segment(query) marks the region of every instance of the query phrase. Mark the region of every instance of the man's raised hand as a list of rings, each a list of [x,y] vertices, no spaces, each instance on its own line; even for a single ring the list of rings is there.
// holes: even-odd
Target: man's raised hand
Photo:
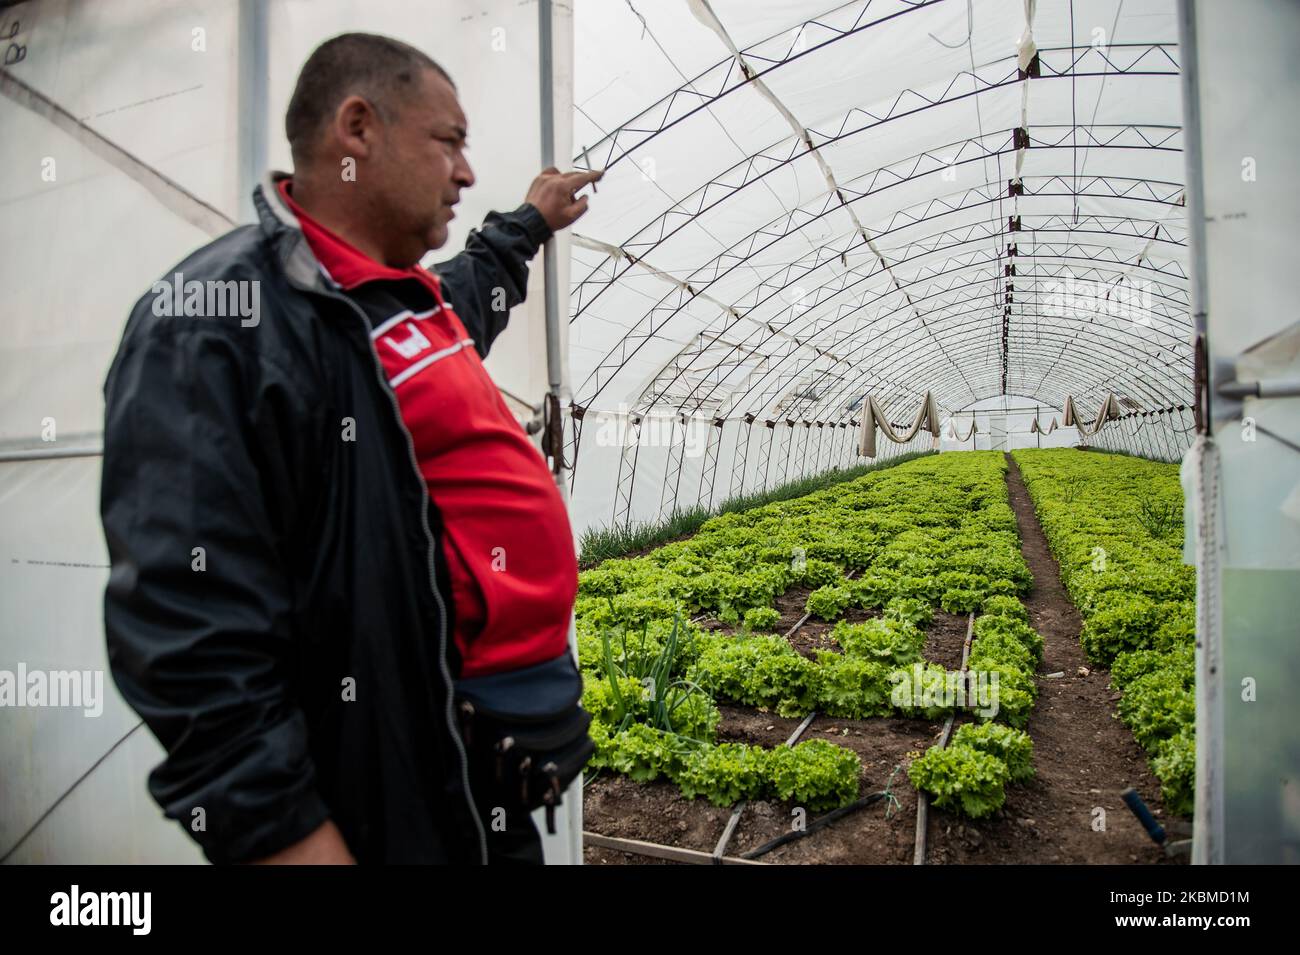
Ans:
[[[543,170],[530,186],[525,201],[535,206],[554,233],[573,223],[587,211],[588,196],[577,197],[576,193],[584,187],[602,178],[604,170],[561,173],[558,169],[552,166]]]

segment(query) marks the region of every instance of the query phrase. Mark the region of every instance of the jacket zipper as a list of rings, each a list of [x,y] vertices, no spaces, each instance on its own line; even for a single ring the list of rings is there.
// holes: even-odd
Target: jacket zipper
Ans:
[[[428,491],[419,468],[412,437],[402,418],[398,401],[383,372],[383,368],[370,337],[370,324],[362,310],[347,297],[331,292],[319,293],[343,302],[361,319],[368,350],[380,387],[388,397],[397,423],[406,440],[410,465],[424,495],[425,509],[421,522],[427,543],[426,554],[430,588],[438,608],[439,618],[439,666],[446,690],[445,705],[446,724],[459,758],[465,800],[476,829],[482,865],[488,864],[486,838],[481,819],[474,804],[470,787],[467,756],[459,733],[453,708],[453,684],[446,660],[447,618],[446,607],[436,582],[434,539],[427,523]]]

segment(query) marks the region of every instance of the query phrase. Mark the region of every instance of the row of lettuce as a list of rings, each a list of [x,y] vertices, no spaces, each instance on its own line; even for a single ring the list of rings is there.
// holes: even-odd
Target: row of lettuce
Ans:
[[[1110,668],[1112,686],[1123,694],[1118,706],[1119,715],[1148,754],[1167,809],[1184,815],[1193,809],[1195,762],[1194,724],[1195,570],[1182,562],[1182,494],[1176,465],[1116,455],[1103,455],[1067,449],[1013,451],[1069,596],[1083,617],[1082,641],[1091,661]]]
[[[937,718],[968,702],[1000,725],[963,728],[962,745],[984,781],[965,783],[933,761],[918,760],[938,803],[959,807],[994,800],[986,776],[1000,784],[1024,778],[1028,739],[1021,731],[1037,694],[1033,674],[1043,647],[1016,596],[1033,581],[1020,553],[1014,515],[1007,502],[1002,454],[973,453],[923,458],[800,498],[712,519],[695,536],[636,558],[609,560],[581,575],[577,606],[579,657],[585,680],[584,706],[592,713],[597,752],[592,765],[640,780],[669,779],[685,793],[726,806],[741,798],[781,798],[816,809],[842,805],[858,795],[861,766],[855,752],[820,739],[773,749],[716,740],[719,702],[733,702],[796,717],[814,711],[838,718],[893,716]],[[984,707],[963,675],[924,660],[925,629],[936,605],[955,612],[980,611],[971,665],[997,686]],[[795,587],[809,588],[808,612],[837,623],[830,633],[834,647],[805,657],[771,629],[780,617],[775,598]],[[729,623],[731,630],[703,630],[690,621],[701,614]],[[838,619],[853,607],[880,614],[864,623]]]
[[[1043,639],[1029,624],[1027,611],[1016,598],[998,597],[985,602],[985,613],[976,619],[968,665],[969,678],[979,686],[994,682],[988,693],[968,693],[967,704],[980,722],[961,724],[947,746],[933,746],[909,765],[908,776],[914,787],[929,794],[936,807],[978,818],[991,814],[1005,803],[1007,784],[1022,784],[1033,777],[1032,740],[1023,730],[1038,693],[1034,675],[1042,659]],[[997,700],[997,713],[990,714],[985,700]],[[1000,719],[1006,726],[991,720]]]

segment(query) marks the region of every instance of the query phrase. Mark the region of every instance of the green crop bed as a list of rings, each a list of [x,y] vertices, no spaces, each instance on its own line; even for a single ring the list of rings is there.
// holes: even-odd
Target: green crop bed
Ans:
[[[1118,712],[1150,757],[1152,769],[1160,781],[1165,804],[1171,811],[1187,815],[1192,810],[1195,772],[1194,719],[1195,570],[1182,562],[1182,494],[1176,465],[1117,455],[1104,455],[1067,449],[1013,451],[1069,596],[1084,617],[1082,641],[1091,660],[1110,668],[1112,685],[1123,693]]]
[[[935,607],[958,613],[980,611],[971,665],[998,678],[998,705],[984,717],[1022,728],[1037,693],[1033,677],[1043,642],[1027,624],[1017,595],[1031,585],[1006,491],[1004,457],[999,453],[975,452],[923,457],[806,496],[712,518],[692,538],[663,546],[642,557],[609,560],[581,574],[577,612],[579,658],[586,683],[584,706],[593,714],[594,768],[623,773],[636,780],[669,779],[685,793],[725,806],[741,798],[788,798],[814,809],[842,805],[858,796],[860,768],[856,753],[820,739],[777,750],[716,741],[719,702],[737,703],[796,717],[814,711],[841,718],[892,716],[936,718],[961,705],[958,676],[923,660],[924,630]],[[971,727],[961,743],[986,778],[981,793],[951,803],[977,809],[999,799],[1002,783],[1024,779],[1030,742],[1019,730]],[[796,587],[809,588],[808,613],[837,623],[830,633],[837,647],[806,658],[776,632],[775,598]],[[926,782],[956,790],[951,769],[935,765]],[[689,621],[704,614],[730,625],[731,632],[703,630]],[[853,607],[879,614],[862,624],[837,619]]]

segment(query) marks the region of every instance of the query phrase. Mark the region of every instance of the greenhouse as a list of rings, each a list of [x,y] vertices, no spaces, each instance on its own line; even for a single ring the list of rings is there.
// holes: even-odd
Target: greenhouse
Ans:
[[[354,30],[396,38],[439,62],[469,123],[474,171],[446,240],[420,261],[460,296],[445,269],[492,210],[512,209],[542,167],[602,172],[570,227],[548,227],[505,326],[481,364],[563,501],[578,563],[568,628],[592,744],[588,759],[533,815],[548,864],[1199,864],[1300,862],[1300,649],[1300,325],[1295,314],[1300,7],[1283,0],[549,0],[102,1],[0,3],[7,311],[0,441],[0,862],[17,863],[231,862],[149,783],[173,745],[125,689],[149,660],[124,663],[104,616],[124,561],[105,535],[112,444],[105,384],[136,301],[188,254],[262,215],[252,196],[267,171],[296,168],[284,131],[299,72],[322,41]],[[185,478],[195,467],[159,437],[131,473]],[[434,522],[425,574],[463,600],[455,564],[433,559]],[[546,539],[525,537],[491,558],[531,563]],[[339,559],[360,578],[391,538]],[[180,443],[231,445],[197,425]],[[458,525],[420,462],[453,541]],[[330,457],[294,493],[343,466]],[[358,861],[418,861],[390,848]],[[397,410],[402,376],[386,380]]]

